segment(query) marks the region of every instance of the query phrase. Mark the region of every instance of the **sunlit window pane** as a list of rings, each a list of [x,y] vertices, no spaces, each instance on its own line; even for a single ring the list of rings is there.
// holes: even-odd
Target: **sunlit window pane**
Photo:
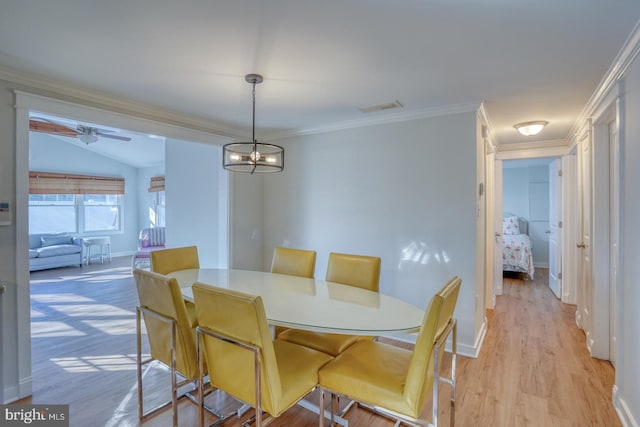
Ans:
[[[92,194],[76,196],[72,194],[30,194],[29,199],[29,234],[68,232],[73,233],[82,232],[121,231],[121,203],[122,199],[121,195],[105,194]]]
[[[68,194],[38,194],[29,196],[29,233],[33,234],[40,233],[73,232],[77,231],[76,225],[77,221],[74,195]]]
[[[153,207],[149,211],[150,222],[153,226],[158,227],[165,227],[165,191],[159,191],[154,193]]]
[[[115,231],[120,230],[120,196],[116,195],[97,194],[83,195],[84,219],[84,231]]]

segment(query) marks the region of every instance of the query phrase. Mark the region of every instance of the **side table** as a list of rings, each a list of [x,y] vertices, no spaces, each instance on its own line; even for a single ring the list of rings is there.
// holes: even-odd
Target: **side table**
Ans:
[[[108,257],[109,263],[111,260],[111,250],[110,246],[111,242],[109,236],[99,236],[94,237],[83,237],[83,244],[85,251],[85,265],[89,265],[91,258],[91,246],[100,246],[100,254],[99,254],[101,263],[104,263],[105,257]]]

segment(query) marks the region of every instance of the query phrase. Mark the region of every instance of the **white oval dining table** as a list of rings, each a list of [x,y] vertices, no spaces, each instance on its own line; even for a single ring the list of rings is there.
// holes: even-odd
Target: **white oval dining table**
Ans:
[[[185,300],[193,301],[192,284],[198,282],[212,286],[230,289],[262,297],[269,324],[320,332],[359,335],[388,335],[417,332],[421,326],[424,314],[423,310],[411,304],[396,298],[375,292],[327,281],[266,272],[244,270],[199,268],[172,272],[167,275],[177,279]]]

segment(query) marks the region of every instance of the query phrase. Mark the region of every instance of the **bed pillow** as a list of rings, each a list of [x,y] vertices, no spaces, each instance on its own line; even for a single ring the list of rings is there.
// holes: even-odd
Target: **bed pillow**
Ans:
[[[512,217],[504,218],[503,221],[503,235],[515,235],[520,234],[519,224],[518,219],[518,217],[514,216]]]

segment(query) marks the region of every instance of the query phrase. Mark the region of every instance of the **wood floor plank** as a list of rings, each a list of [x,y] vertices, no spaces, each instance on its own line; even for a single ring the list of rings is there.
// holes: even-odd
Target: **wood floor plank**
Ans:
[[[586,349],[584,335],[575,325],[575,307],[559,302],[548,288],[544,269],[538,269],[534,281],[517,278],[504,278],[504,295],[497,297],[496,309],[487,312],[488,328],[481,352],[476,359],[458,357],[458,382],[455,420],[457,426],[620,426],[611,399],[615,371],[609,362],[590,358]],[[130,257],[120,257],[110,263],[35,272],[31,274],[33,396],[22,402],[70,405],[71,426],[138,426],[135,363],[135,310],[137,296],[130,272]],[[393,427],[393,422],[361,408],[354,408],[347,415],[350,427]],[[146,372],[150,400],[168,397],[168,378],[163,368],[155,365]],[[317,415],[300,407],[294,407],[274,422],[272,426],[317,426]],[[181,426],[197,426],[196,406],[184,400],[180,403],[179,416]],[[448,386],[442,384],[439,410],[441,425],[449,425]],[[170,413],[166,412],[143,423],[144,427],[167,426],[171,421]],[[209,404],[219,407],[234,403],[227,397],[214,394],[207,399]],[[234,419],[225,425],[237,427],[242,420]],[[426,415],[431,413],[430,401],[422,411]],[[207,416],[207,421],[214,422],[214,416]],[[316,392],[309,397],[317,400]]]

